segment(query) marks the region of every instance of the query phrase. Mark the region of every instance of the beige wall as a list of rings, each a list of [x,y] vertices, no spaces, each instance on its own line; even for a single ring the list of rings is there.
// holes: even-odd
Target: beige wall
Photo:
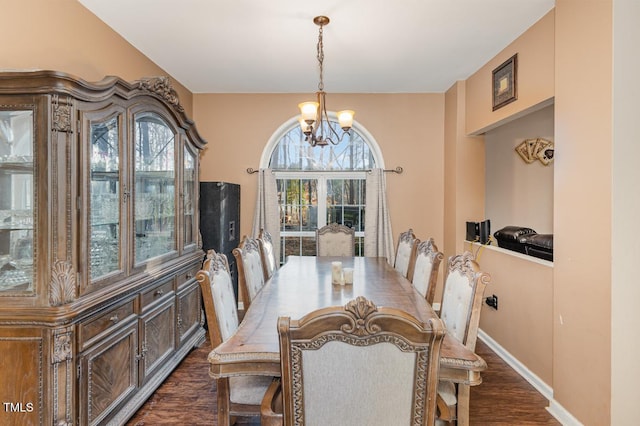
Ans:
[[[549,262],[533,260],[524,255],[514,254],[499,248],[481,248],[474,246],[474,252],[478,249],[478,261],[481,265],[482,270],[490,272],[491,280],[486,291],[487,295],[497,294],[499,302],[497,311],[484,306],[481,318],[480,328],[549,386],[553,383],[553,370],[552,366],[553,348],[552,320],[553,316],[553,265]]]
[[[480,134],[489,129],[519,116],[530,108],[535,108],[542,103],[546,102],[554,96],[554,11],[552,10],[480,69],[467,79],[466,106],[467,111],[466,120],[466,134]],[[492,111],[492,71],[501,64],[516,53],[518,54],[517,91],[517,100],[495,111]]]
[[[611,273],[612,111],[612,0],[558,0],[556,7],[556,74],[555,133],[556,147],[554,201],[555,256],[554,275],[554,394],[556,399],[577,418],[589,425],[605,425],[610,423],[611,371]]]
[[[329,109],[340,109],[348,107],[356,111],[356,121],[370,132],[380,147],[387,168],[404,167],[404,174],[387,173],[388,199],[394,235],[412,227],[420,239],[433,236],[438,243],[443,240],[444,147],[444,94],[337,94],[329,93],[326,98]],[[250,234],[255,204],[257,176],[246,174],[246,167],[258,168],[264,147],[279,126],[298,114],[297,103],[313,96],[312,92],[301,94],[194,94],[195,119],[201,135],[210,142],[201,159],[201,179],[205,181],[226,181],[241,184],[241,234]]]
[[[445,127],[445,196],[444,200],[445,208],[445,245],[439,249],[445,253],[445,265],[447,257],[460,253],[465,249],[464,242],[467,221],[480,221],[484,219],[485,182],[485,146],[483,137],[469,137],[465,135],[466,93],[467,82],[457,82],[446,92],[445,99],[446,106]],[[439,300],[441,289],[439,285],[435,300]]]
[[[611,101],[612,39],[611,0],[557,0],[556,8],[467,80],[467,132],[485,132],[547,105],[555,96],[554,135],[556,154],[554,162],[554,264],[552,277],[539,276],[541,289],[553,288],[552,294],[528,296],[541,308],[542,317],[526,334],[552,336],[552,385],[555,403],[586,425],[610,425],[611,395],[611,202],[612,150]],[[491,113],[491,70],[517,52],[520,61],[518,81],[518,100]],[[484,312],[483,325],[491,336],[520,359],[527,359],[526,351],[536,351],[534,339],[525,342],[513,334],[511,325],[519,321],[529,321],[524,317],[512,317],[505,321],[491,321],[497,314]],[[515,300],[516,285],[504,285],[509,262],[492,264],[491,257],[480,261],[482,268],[496,277],[495,288],[490,284],[486,292],[495,290],[501,301]],[[524,363],[544,379],[550,376],[543,357]],[[507,275],[508,279],[531,276],[535,267],[522,265],[520,275]],[[553,306],[552,327],[548,329],[547,303]]]
[[[0,69],[14,70],[46,69],[65,72],[91,82],[102,80],[105,76],[114,75],[130,81],[146,76],[169,75],[147,58],[75,0],[0,0],[0,26],[4,39],[0,46]],[[192,94],[173,78],[172,83],[188,116],[192,115]]]

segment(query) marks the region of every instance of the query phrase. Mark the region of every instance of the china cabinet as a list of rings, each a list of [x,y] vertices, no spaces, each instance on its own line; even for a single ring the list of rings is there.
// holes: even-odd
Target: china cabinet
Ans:
[[[55,71],[0,72],[0,404],[0,425],[74,425],[123,424],[194,346],[204,341],[200,291],[194,277],[201,265],[202,253],[198,228],[199,152],[206,142],[200,137],[193,122],[188,119],[167,77],[152,77],[130,83],[111,76],[95,84]]]

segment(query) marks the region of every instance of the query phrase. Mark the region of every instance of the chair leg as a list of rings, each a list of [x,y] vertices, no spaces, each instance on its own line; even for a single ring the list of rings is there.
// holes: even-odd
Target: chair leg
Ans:
[[[217,381],[217,399],[218,417],[218,425],[223,426],[227,426],[232,425],[229,410],[230,412],[230,395],[229,382],[228,378],[218,378]]]
[[[457,426],[469,426],[469,414],[470,392],[470,385],[458,384],[457,389]]]

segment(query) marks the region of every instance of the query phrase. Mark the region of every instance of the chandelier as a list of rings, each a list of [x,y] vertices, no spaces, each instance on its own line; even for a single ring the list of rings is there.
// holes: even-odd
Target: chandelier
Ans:
[[[316,94],[317,101],[304,102],[299,104],[301,115],[299,121],[303,132],[306,137],[305,140],[312,146],[325,146],[329,144],[337,145],[343,138],[347,134],[352,134],[350,132],[353,122],[354,111],[350,110],[340,111],[337,113],[339,124],[343,131],[342,135],[338,135],[331,125],[328,116],[326,106],[323,78],[323,62],[324,58],[323,43],[323,26],[327,25],[330,21],[328,17],[324,16],[318,16],[313,19],[314,23],[319,26],[319,33],[317,47],[317,58],[319,65],[319,77],[318,90]]]

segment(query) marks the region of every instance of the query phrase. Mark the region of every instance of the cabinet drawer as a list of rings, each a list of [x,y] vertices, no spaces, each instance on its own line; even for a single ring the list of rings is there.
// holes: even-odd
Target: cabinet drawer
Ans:
[[[87,320],[81,323],[79,328],[80,350],[84,350],[89,345],[99,336],[109,331],[114,327],[135,315],[135,299],[129,299]]]
[[[173,280],[169,280],[157,284],[146,290],[141,293],[141,309],[143,310],[147,307],[151,305],[156,301],[159,300],[168,294],[173,292]]]
[[[177,284],[178,289],[186,283],[190,281],[195,279],[195,275],[200,269],[201,265],[194,265],[193,267],[179,271],[176,276]]]

